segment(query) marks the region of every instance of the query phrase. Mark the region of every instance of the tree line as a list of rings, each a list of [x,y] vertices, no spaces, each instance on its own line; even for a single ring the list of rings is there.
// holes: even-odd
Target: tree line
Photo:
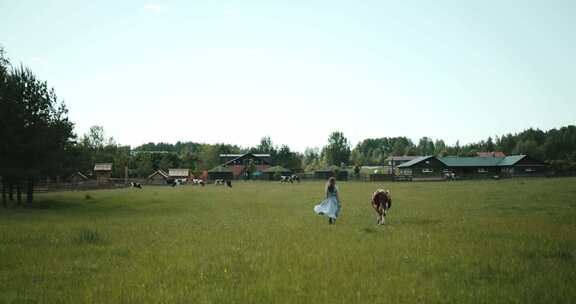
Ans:
[[[4,50],[0,47],[0,175],[2,185],[2,203],[5,207],[7,200],[14,200],[21,205],[25,194],[28,204],[32,203],[34,186],[38,181],[56,177],[65,178],[75,172],[90,174],[96,162],[113,162],[112,177],[124,177],[124,168],[128,166],[130,176],[142,178],[160,169],[177,168],[188,168],[198,172],[212,169],[220,164],[220,154],[263,153],[270,154],[273,163],[297,172],[310,171],[329,166],[356,167],[367,165],[384,165],[387,157],[409,155],[439,155],[473,156],[482,151],[501,151],[507,154],[526,154],[548,162],[552,168],[560,172],[576,171],[576,126],[572,125],[546,131],[531,128],[515,134],[508,134],[461,146],[458,142],[450,147],[442,140],[423,137],[416,143],[405,137],[388,137],[364,139],[353,148],[343,133],[337,131],[330,134],[326,143],[322,148],[308,148],[302,153],[291,150],[288,145],[275,145],[269,136],[263,137],[258,145],[251,147],[243,147],[223,143],[213,144],[191,142],[163,143],[148,143],[134,148],[117,143],[112,137],[108,137],[102,126],[93,126],[85,135],[77,136],[73,131],[74,124],[69,119],[66,107],[46,82],[38,79],[30,69],[22,65],[14,67],[6,57]]]
[[[510,133],[499,137],[489,137],[485,140],[460,146],[458,141],[453,145],[446,145],[442,139],[433,140],[429,137],[421,137],[417,144],[405,137],[386,137],[374,139],[366,139],[362,141],[352,150],[350,162],[356,165],[376,165],[383,164],[385,159],[389,156],[416,155],[455,156],[476,156],[478,152],[488,152],[499,151],[509,155],[525,154],[547,162],[558,169],[569,169],[574,170],[576,161],[576,126],[571,125],[555,129],[545,131],[531,128],[515,134]],[[558,167],[558,163],[563,165]]]

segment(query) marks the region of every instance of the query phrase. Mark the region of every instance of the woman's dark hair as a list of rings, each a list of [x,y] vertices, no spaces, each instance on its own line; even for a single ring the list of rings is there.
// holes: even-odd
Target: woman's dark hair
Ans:
[[[328,180],[327,185],[327,191],[331,193],[333,193],[335,189],[335,185],[333,184],[337,181],[336,180],[334,177],[330,177]]]

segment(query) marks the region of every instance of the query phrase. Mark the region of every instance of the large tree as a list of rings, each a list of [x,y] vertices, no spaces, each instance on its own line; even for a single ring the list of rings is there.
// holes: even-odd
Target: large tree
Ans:
[[[435,151],[434,143],[433,142],[431,138],[425,136],[420,139],[417,148],[418,153],[421,155],[433,155]]]
[[[9,189],[16,188],[18,201],[20,201],[22,189],[26,184],[27,200],[30,205],[33,199],[33,187],[37,178],[59,172],[65,159],[65,148],[73,137],[73,124],[68,119],[66,106],[59,101],[53,89],[49,88],[46,82],[38,80],[31,70],[22,66],[10,70],[5,61],[4,57],[1,53],[2,63],[0,82],[0,136],[2,140],[0,146],[0,174],[4,183],[8,185]]]
[[[261,139],[260,144],[256,147],[254,152],[265,153],[271,154],[275,154],[276,150],[274,146],[270,136],[266,136]]]
[[[0,107],[4,108],[5,104],[5,100],[7,98],[8,88],[8,73],[9,63],[8,59],[4,56],[4,50],[0,45]],[[1,171],[4,164],[3,159],[5,159],[8,151],[9,147],[5,138],[8,134],[8,130],[3,127],[0,130],[0,169]],[[7,207],[7,184],[8,186],[7,176],[5,176],[6,172],[0,171],[0,178],[2,182],[2,203],[4,207]],[[0,123],[4,122],[7,118],[4,111],[0,111]]]
[[[302,156],[298,153],[290,150],[290,148],[286,145],[282,145],[276,154],[273,160],[275,164],[279,165],[294,171],[300,171],[302,167]]]
[[[342,132],[334,132],[330,134],[328,140],[328,144],[323,149],[322,153],[325,158],[328,165],[334,165],[339,166],[342,164],[348,164],[350,157],[351,152],[350,145],[347,139]]]

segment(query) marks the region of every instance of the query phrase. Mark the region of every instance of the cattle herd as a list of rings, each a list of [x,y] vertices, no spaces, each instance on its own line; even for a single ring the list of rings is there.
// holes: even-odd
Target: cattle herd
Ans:
[[[300,177],[296,175],[291,175],[287,176],[281,176],[280,182],[283,183],[289,183],[300,182]]]
[[[175,187],[187,184],[204,187],[208,183],[203,179],[198,179],[193,177],[191,178],[179,178],[169,181],[168,184],[173,187]],[[288,175],[286,176],[281,176],[280,183],[289,183],[300,182],[300,177],[296,175]],[[219,186],[225,186],[232,189],[232,181],[228,179],[214,179],[214,185]],[[131,182],[129,187],[135,188],[142,189],[142,184],[137,182]]]

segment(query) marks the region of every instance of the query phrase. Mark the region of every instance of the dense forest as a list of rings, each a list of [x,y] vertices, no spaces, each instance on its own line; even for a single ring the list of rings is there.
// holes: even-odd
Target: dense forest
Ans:
[[[332,132],[322,148],[308,148],[302,153],[291,150],[288,145],[275,145],[269,136],[263,137],[259,144],[253,147],[243,147],[222,143],[212,144],[192,142],[162,143],[148,143],[134,148],[117,143],[112,137],[108,137],[102,126],[93,126],[86,135],[79,136],[73,133],[74,124],[68,117],[67,109],[46,82],[38,79],[31,70],[23,66],[14,67],[5,56],[4,50],[0,48],[0,172],[4,202],[7,188],[12,196],[15,188],[19,200],[23,191],[28,192],[28,200],[32,201],[32,189],[35,182],[40,179],[57,176],[63,177],[78,171],[90,175],[94,164],[98,162],[113,162],[113,177],[124,177],[124,168],[128,166],[130,175],[134,177],[146,177],[157,169],[188,168],[197,172],[210,169],[220,164],[219,154],[254,152],[270,154],[274,164],[299,172],[312,170],[332,165],[347,167],[369,165],[384,165],[386,157],[406,155],[440,155],[473,156],[482,151],[501,151],[507,154],[526,154],[545,161],[557,172],[576,172],[576,126],[572,125],[545,131],[531,128],[518,133],[504,135],[461,146],[458,142],[451,147],[442,140],[423,137],[416,143],[405,137],[386,137],[365,139],[352,148],[349,141],[342,132]]]

